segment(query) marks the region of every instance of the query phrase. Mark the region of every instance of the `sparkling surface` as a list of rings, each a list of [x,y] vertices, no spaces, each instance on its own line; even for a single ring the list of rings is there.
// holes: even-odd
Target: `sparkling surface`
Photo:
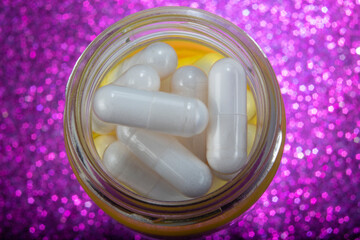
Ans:
[[[63,140],[63,117],[65,87],[72,68],[83,50],[102,30],[125,16],[143,9],[168,5],[180,5],[203,9],[217,14],[235,23],[253,37],[267,55],[277,75],[286,108],[287,124],[286,143],[281,165],[273,181],[257,203],[228,227],[214,234],[203,236],[202,239],[360,239],[360,149],[359,145],[360,117],[359,73],[360,69],[360,0],[319,1],[309,0],[279,1],[237,0],[225,1],[208,0],[192,1],[165,0],[105,1],[27,1],[5,0],[0,3],[0,100],[0,149],[2,166],[0,170],[0,238],[5,239],[134,239],[147,239],[142,235],[133,232],[112,219],[94,204],[78,183],[68,163]]]

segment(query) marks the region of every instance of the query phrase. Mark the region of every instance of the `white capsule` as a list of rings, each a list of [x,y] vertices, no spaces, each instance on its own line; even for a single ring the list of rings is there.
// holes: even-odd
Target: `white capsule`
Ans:
[[[125,86],[127,87],[139,89],[151,91],[158,91],[160,87],[160,79],[158,74],[154,68],[149,65],[139,64],[135,65],[130,68],[115,81],[112,84],[120,86]]]
[[[212,181],[212,177],[211,172],[207,165],[197,158],[188,150],[177,141],[174,137],[140,129],[118,126],[117,129],[117,136],[142,162],[157,173],[179,191],[186,196],[191,197],[198,197],[206,193],[210,188]]]
[[[123,143],[119,141],[114,141],[105,151],[103,161],[105,167],[113,176],[123,184],[134,190],[144,196],[152,199],[164,201],[180,201],[189,199],[177,191],[167,182],[137,159]]]
[[[100,135],[94,139],[94,144],[98,154],[100,157],[101,158],[102,158],[104,153],[106,149],[109,145],[117,140],[117,138],[115,136],[111,135]]]
[[[163,79],[172,74],[176,70],[178,59],[177,61],[177,56],[175,50],[169,45],[165,43],[161,42],[157,42],[151,44],[144,49],[133,56],[125,60],[114,69],[115,78],[119,76],[128,69],[133,66],[137,64],[148,64],[152,66],[158,73],[161,79]]]
[[[172,77],[172,92],[179,95],[187,97],[196,98],[200,100],[205,104],[207,103],[207,94],[208,82],[206,74],[198,68],[193,66],[185,66],[176,70]],[[206,161],[206,132],[204,131],[199,134],[189,138],[179,138],[179,141],[192,152],[201,160]]]
[[[184,136],[186,137],[196,135],[204,130],[208,121],[208,112],[206,106],[199,100],[162,92],[153,92],[135,89],[112,85],[108,85],[97,90],[94,100],[94,111],[97,116],[104,121],[133,127],[137,127],[166,133],[178,136]]]
[[[223,174],[228,174],[237,172],[247,163],[247,125],[246,92],[247,88],[246,81],[246,75],[242,66],[237,60],[226,58],[216,62],[211,69],[209,75],[209,87],[208,91],[209,99],[209,123],[207,139],[207,160],[212,169]]]
[[[200,100],[206,104],[208,99],[207,92],[208,82],[206,74],[198,68],[193,66],[185,66],[176,70],[172,77],[172,92],[183,96],[196,98]]]
[[[157,73],[151,66],[147,65],[140,64],[134,66],[130,68],[115,81],[111,84],[121,86],[151,91],[158,91],[160,87],[160,79]],[[107,134],[113,132],[116,126],[117,125],[103,121],[100,119],[92,112],[92,130],[99,134]]]
[[[256,126],[251,124],[248,124],[247,127],[247,156],[250,153],[254,143],[256,132]],[[213,173],[218,177],[224,180],[226,180],[228,181],[234,178],[239,172],[234,173],[230,174],[223,174],[214,171]]]

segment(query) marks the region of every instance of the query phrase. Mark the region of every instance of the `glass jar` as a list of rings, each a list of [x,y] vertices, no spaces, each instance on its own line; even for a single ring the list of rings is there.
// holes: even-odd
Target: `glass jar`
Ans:
[[[64,127],[66,146],[70,163],[79,182],[96,204],[112,217],[127,227],[146,234],[156,236],[184,236],[195,235],[219,229],[240,215],[256,202],[266,189],[275,175],[281,159],[285,137],[285,115],[283,102],[274,72],[265,55],[254,41],[244,32],[232,23],[205,11],[183,7],[162,7],[142,11],[127,17],[109,27],[96,38],[85,50],[74,67],[66,88],[66,106],[64,116]],[[193,41],[214,49],[224,55],[239,60],[245,68],[248,76],[248,85],[253,93],[257,108],[257,131],[253,147],[248,157],[250,162],[237,176],[216,191],[201,197],[180,202],[165,202],[149,199],[138,195],[124,187],[108,174],[104,168],[94,146],[91,125],[91,116],[92,102],[95,91],[104,77],[116,63],[132,52],[153,42],[172,39]]]

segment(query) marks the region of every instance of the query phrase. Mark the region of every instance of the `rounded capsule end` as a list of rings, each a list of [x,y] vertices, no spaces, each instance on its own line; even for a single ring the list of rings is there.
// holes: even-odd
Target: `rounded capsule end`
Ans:
[[[192,99],[192,100],[188,102],[187,106],[188,114],[189,117],[184,127],[183,132],[183,137],[190,137],[199,134],[204,131],[208,123],[209,119],[209,114],[207,108],[204,103],[197,99]]]
[[[111,135],[101,135],[94,138],[94,142],[95,148],[98,154],[101,159],[103,158],[103,155],[105,151],[109,145],[117,140],[115,136]]]
[[[200,90],[198,88],[202,87],[207,86],[207,77],[205,73],[200,69],[194,66],[184,66],[179,68],[175,71],[175,72],[172,77],[172,89],[176,92],[181,92],[185,90],[194,92],[193,96],[194,95],[196,94],[196,90]]]
[[[113,112],[111,108],[112,104],[111,103],[112,91],[111,86],[105,86],[98,89],[95,94],[93,102],[93,113],[101,120],[107,122],[112,119],[112,112]]]
[[[125,169],[126,163],[127,165],[127,160],[130,156],[130,152],[127,148],[123,143],[119,141],[114,141],[116,142],[111,143],[106,149],[103,155],[103,163],[105,167],[114,177],[118,177],[122,174],[122,170]]]
[[[207,165],[200,160],[197,159],[197,161],[193,161],[193,169],[197,169],[196,174],[192,174],[191,176],[187,176],[187,179],[192,183],[187,186],[184,185],[182,190],[181,192],[187,196],[193,198],[202,196],[206,194],[209,190],[212,184],[213,179],[211,171]]]
[[[142,63],[146,63],[151,65],[158,73],[160,77],[162,79],[167,77],[173,73],[176,69],[178,62],[177,55],[174,49],[169,45],[165,43],[161,42],[157,42],[150,45],[145,49],[143,58]]]
[[[241,76],[238,78],[243,79],[247,80],[246,79],[245,76],[246,74],[244,69],[240,62],[234,59],[230,58],[224,58],[219,60],[213,65],[213,66],[210,71],[209,76],[209,78],[213,76],[211,75],[215,75],[226,72],[235,73],[239,74]]]
[[[209,114],[207,108],[204,103],[199,100],[197,100],[197,113],[195,122],[194,127],[194,133],[195,131],[197,135],[198,134],[204,131],[208,123],[209,119]]]
[[[215,171],[221,174],[231,174],[236,173],[239,171],[245,166],[247,162],[247,158],[246,154],[239,153],[231,154],[228,153],[232,151],[226,152],[224,151],[220,153],[215,154],[217,153],[208,150],[207,155],[207,160],[210,167]]]
[[[160,87],[160,79],[158,74],[156,70],[151,66],[144,64],[139,64],[132,67],[124,74],[122,78],[118,79],[121,81],[117,81],[113,83],[115,84],[124,85],[124,86],[131,87],[138,89],[152,91],[158,91]]]

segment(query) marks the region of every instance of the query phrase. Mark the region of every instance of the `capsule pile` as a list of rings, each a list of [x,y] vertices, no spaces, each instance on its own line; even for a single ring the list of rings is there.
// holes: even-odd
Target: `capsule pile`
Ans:
[[[248,154],[255,138],[256,126],[248,123],[256,117],[256,107],[251,91],[247,89],[245,72],[241,64],[237,61],[214,52],[206,54],[195,61],[194,58],[178,58],[177,53],[169,44],[156,41],[131,57],[124,60],[113,69],[108,83],[97,90],[94,97],[92,116],[92,130],[97,135],[94,139],[95,146],[106,170],[122,184],[141,195],[152,199],[166,201],[180,201],[202,196],[215,190],[233,177],[246,166]]]

